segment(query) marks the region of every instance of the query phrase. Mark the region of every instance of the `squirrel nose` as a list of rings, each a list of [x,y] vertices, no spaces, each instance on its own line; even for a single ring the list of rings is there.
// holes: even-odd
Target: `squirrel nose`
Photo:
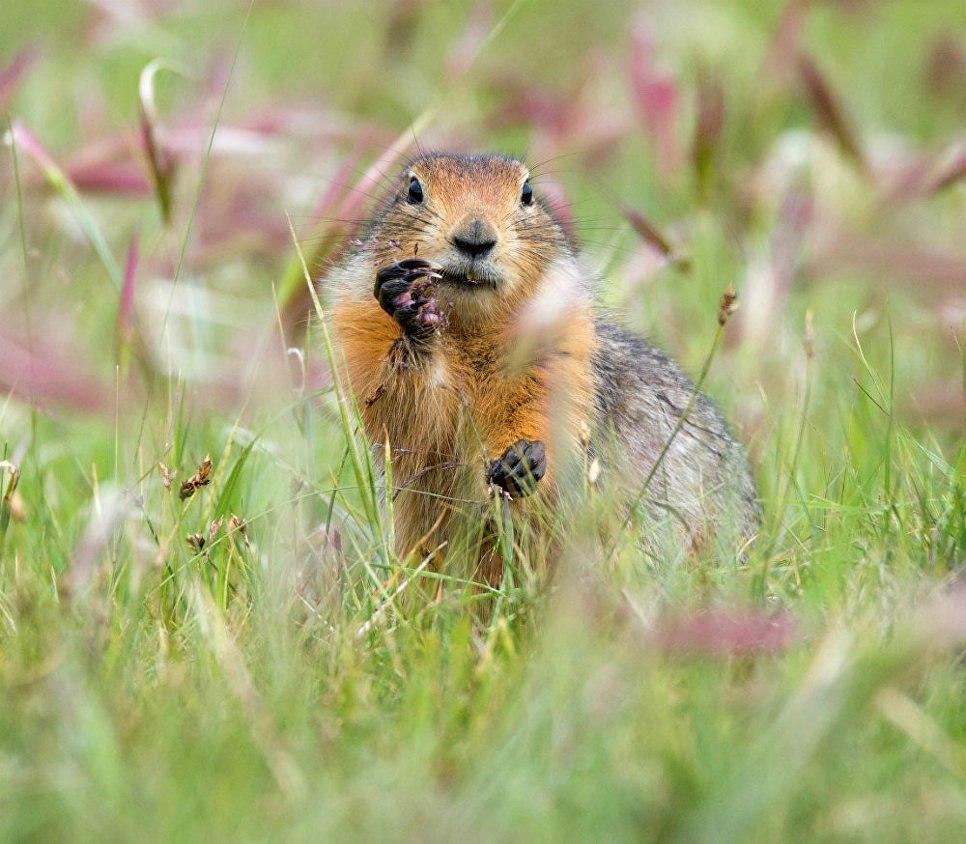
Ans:
[[[471,218],[460,225],[452,235],[452,243],[462,253],[473,258],[483,258],[494,248],[497,242],[497,233],[493,226],[477,218]]]

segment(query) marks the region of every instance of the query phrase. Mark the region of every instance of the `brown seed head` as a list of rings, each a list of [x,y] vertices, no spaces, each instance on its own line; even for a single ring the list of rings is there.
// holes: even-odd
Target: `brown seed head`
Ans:
[[[208,485],[211,481],[212,467],[211,455],[207,455],[192,477],[180,484],[179,495],[182,501],[194,495],[198,488]]]
[[[229,527],[229,531],[238,531],[242,536],[242,537],[247,539],[247,523],[242,519],[233,513],[230,518]]]
[[[722,295],[719,306],[718,319],[719,325],[724,326],[727,322],[730,316],[738,310],[737,294],[734,288],[730,283],[728,287]]]
[[[212,469],[212,463],[210,455],[206,455],[205,459],[199,467],[194,477],[196,487],[206,485],[211,482],[210,480]]]
[[[9,475],[9,482],[4,495],[5,500],[11,497],[16,490],[19,483],[20,475],[20,470],[18,466],[8,461],[0,461],[0,470],[6,469]]]
[[[8,461],[0,461],[0,479],[2,479],[2,470],[6,469],[9,475],[9,480],[0,503],[0,511],[5,509],[11,518],[16,522],[24,521],[26,513],[22,497],[17,490],[20,478],[20,470],[18,466]],[[0,483],[0,489],[2,489],[2,483]]]
[[[172,488],[173,482],[175,478],[175,472],[167,467],[164,463],[159,463],[159,469],[163,485],[169,492]]]

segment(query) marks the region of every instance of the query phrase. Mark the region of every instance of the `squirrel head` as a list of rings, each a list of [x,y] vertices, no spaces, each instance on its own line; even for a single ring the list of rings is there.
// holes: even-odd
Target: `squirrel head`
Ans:
[[[537,197],[530,184],[529,170],[520,161],[496,155],[463,155],[431,152],[412,161],[402,174],[390,200],[370,232],[368,246],[380,264],[418,256],[442,265],[441,294],[457,307],[484,305],[495,298],[516,299],[532,292],[552,264],[572,255],[568,239],[548,208]]]

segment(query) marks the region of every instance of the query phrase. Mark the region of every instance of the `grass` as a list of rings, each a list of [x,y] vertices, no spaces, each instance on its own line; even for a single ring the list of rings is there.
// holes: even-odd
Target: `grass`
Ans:
[[[958,575],[966,558],[966,447],[962,148],[963,10],[956,2],[652,3],[633,15],[619,2],[579,4],[565,16],[545,0],[492,4],[141,3],[124,7],[50,0],[13,3],[0,36],[0,108],[9,115],[0,200],[0,840],[375,840],[960,841],[966,828],[966,598]],[[588,255],[605,273],[604,302],[699,373],[750,449],[766,515],[762,535],[743,564],[723,552],[646,554],[606,491],[588,488],[567,513],[562,562],[549,580],[521,548],[487,615],[457,566],[439,575],[391,554],[391,521],[379,507],[373,467],[352,407],[331,383],[332,350],[307,294],[300,258],[319,279],[367,214],[389,157],[411,145],[413,123],[422,146],[516,150],[535,164],[534,189],[563,196]],[[732,282],[742,305],[716,340],[718,299]]]

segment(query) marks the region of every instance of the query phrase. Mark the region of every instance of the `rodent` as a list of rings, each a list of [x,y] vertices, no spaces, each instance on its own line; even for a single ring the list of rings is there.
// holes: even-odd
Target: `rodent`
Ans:
[[[593,297],[595,278],[547,205],[536,196],[525,164],[505,156],[428,153],[411,161],[359,247],[329,277],[331,323],[345,360],[345,380],[358,404],[368,437],[382,466],[384,443],[390,443],[396,543],[399,555],[453,546],[459,524],[479,525],[492,493],[507,498],[511,511],[525,513],[533,492],[550,502],[558,498],[574,456],[586,446],[632,494],[649,474],[676,425],[680,428],[654,474],[647,494],[648,514],[677,524],[678,541],[697,546],[727,517],[740,537],[751,538],[760,522],[755,488],[746,455],[711,402],[698,392],[683,425],[678,423],[696,388],[672,360],[625,330],[598,317]],[[478,576],[498,580],[501,566],[483,540],[477,544]]]

